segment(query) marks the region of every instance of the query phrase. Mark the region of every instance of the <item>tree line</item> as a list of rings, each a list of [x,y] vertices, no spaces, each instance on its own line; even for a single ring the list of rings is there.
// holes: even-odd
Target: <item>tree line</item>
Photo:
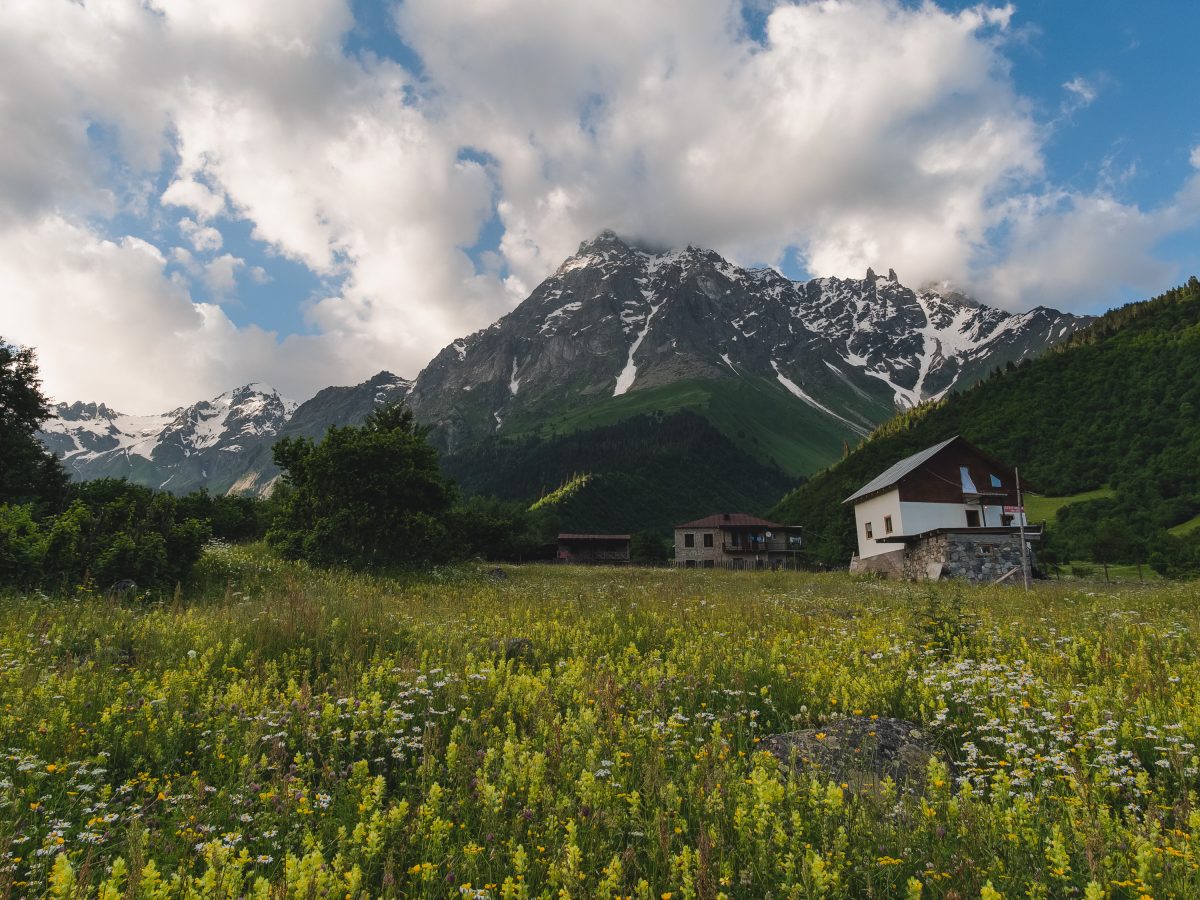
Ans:
[[[445,563],[466,559],[517,561],[552,558],[561,521],[556,497],[530,507],[527,500],[478,495],[463,496],[453,478],[445,473],[428,432],[402,404],[378,408],[361,426],[330,427],[322,438],[285,438],[272,448],[283,477],[268,499],[247,495],[214,496],[203,490],[179,497],[117,479],[71,482],[57,459],[37,439],[38,428],[53,413],[41,388],[34,351],[0,341],[0,586],[61,590],[87,584],[101,590],[134,585],[141,589],[169,590],[186,577],[208,541],[265,541],[284,558],[365,569]],[[646,563],[665,560],[669,548],[661,536],[648,532],[635,539],[635,558]]]

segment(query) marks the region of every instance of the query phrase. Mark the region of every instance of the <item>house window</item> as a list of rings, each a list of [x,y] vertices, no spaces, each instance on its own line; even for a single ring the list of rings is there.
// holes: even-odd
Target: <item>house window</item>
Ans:
[[[873,528],[871,522],[865,522],[865,535],[868,540],[873,539]]]
[[[890,515],[884,517],[884,522],[885,534],[893,534],[893,529],[892,518]]]
[[[703,567],[706,568],[710,568],[710,569],[715,567],[715,561],[711,559],[707,559],[703,561]]]
[[[967,526],[974,528],[980,527],[980,515],[978,510],[967,510],[966,513]]]
[[[696,568],[696,560],[690,559],[685,561],[685,568]]]
[[[1013,523],[1013,516],[1009,514],[1001,514],[1001,525],[1005,527],[1010,527]]]
[[[705,533],[703,536],[703,546],[706,548],[712,548],[714,545],[714,535],[711,533]]]
[[[962,466],[960,469],[961,486],[964,493],[978,494],[978,490],[975,485],[967,466]]]
[[[990,474],[990,483],[993,488],[998,488],[1002,487],[1002,482],[999,476],[994,474]]]
[[[692,533],[684,533],[684,548],[695,548],[695,535]]]

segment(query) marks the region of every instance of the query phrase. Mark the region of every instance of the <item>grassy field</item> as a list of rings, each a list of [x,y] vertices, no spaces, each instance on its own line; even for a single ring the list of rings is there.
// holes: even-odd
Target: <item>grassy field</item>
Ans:
[[[394,580],[315,572],[274,561],[258,549],[215,548],[201,561],[198,585],[166,603],[117,602],[82,590],[70,597],[8,596],[0,604],[0,896],[207,897],[942,897],[1192,897],[1200,895],[1200,758],[1200,666],[1196,586],[1038,585],[1038,589],[923,587],[827,575],[513,567],[503,580],[465,569]],[[859,792],[814,770],[788,771],[759,749],[764,735],[825,725],[840,716],[892,716],[920,723],[947,753],[915,794],[885,786]]]
[[[1200,527],[1200,514],[1187,521],[1173,527],[1169,529],[1170,533],[1177,536],[1183,536],[1192,532]]]
[[[1086,560],[1076,560],[1055,566],[1046,566],[1050,576],[1065,579],[1073,579],[1105,585],[1105,573],[1103,565]],[[1123,583],[1158,583],[1163,579],[1147,565],[1143,564],[1140,568],[1135,564],[1109,564],[1108,569],[1108,579],[1110,584]]]

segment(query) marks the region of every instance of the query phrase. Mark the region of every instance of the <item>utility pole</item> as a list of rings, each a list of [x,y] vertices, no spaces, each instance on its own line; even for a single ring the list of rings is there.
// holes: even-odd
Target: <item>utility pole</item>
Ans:
[[[1030,575],[1024,529],[1024,522],[1025,518],[1023,502],[1020,485],[1019,468],[1013,467],[1016,481],[1018,517],[1020,548],[1024,587],[1027,592],[1030,588]]]

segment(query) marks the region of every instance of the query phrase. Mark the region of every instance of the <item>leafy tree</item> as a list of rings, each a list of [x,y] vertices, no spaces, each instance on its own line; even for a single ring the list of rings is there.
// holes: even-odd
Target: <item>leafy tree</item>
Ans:
[[[647,529],[631,536],[630,555],[632,563],[643,565],[659,565],[664,564],[669,560],[671,549],[671,544],[661,533]]]
[[[37,516],[33,504],[0,506],[0,583],[25,587],[66,588],[89,579],[104,589],[123,579],[131,579],[143,589],[169,588],[186,577],[210,534],[209,523],[186,515],[176,498],[122,480],[108,479],[69,486],[67,509],[56,515]]]
[[[454,497],[453,484],[440,472],[436,450],[428,443],[428,428],[415,423],[410,409],[398,404],[381,408],[367,418],[362,426],[331,427],[319,444],[310,438],[288,438],[275,443],[273,455],[291,489],[266,539],[286,557],[304,559],[317,564],[343,564],[361,568],[442,559],[451,555],[445,519]]]
[[[206,521],[211,525],[212,537],[231,542],[245,542],[264,538],[275,505],[271,502],[249,494],[213,495],[203,488],[178,498],[178,508],[182,517]]]
[[[1103,566],[1107,582],[1109,579],[1109,565],[1119,561],[1127,555],[1132,539],[1128,526],[1118,518],[1107,518],[1100,522],[1092,536],[1091,545],[1091,558]]]
[[[530,510],[522,503],[502,500],[492,497],[475,496],[466,499],[453,508],[447,518],[447,526],[451,544],[457,555],[468,558],[480,558],[491,561],[508,561],[517,562],[551,557],[546,548],[552,545],[553,537],[547,538],[545,525],[553,515],[543,510]]]
[[[42,423],[52,415],[49,402],[42,392],[34,350],[9,345],[0,336],[0,503],[54,502],[59,499],[66,484],[66,476],[57,460],[37,440],[36,433]]]

